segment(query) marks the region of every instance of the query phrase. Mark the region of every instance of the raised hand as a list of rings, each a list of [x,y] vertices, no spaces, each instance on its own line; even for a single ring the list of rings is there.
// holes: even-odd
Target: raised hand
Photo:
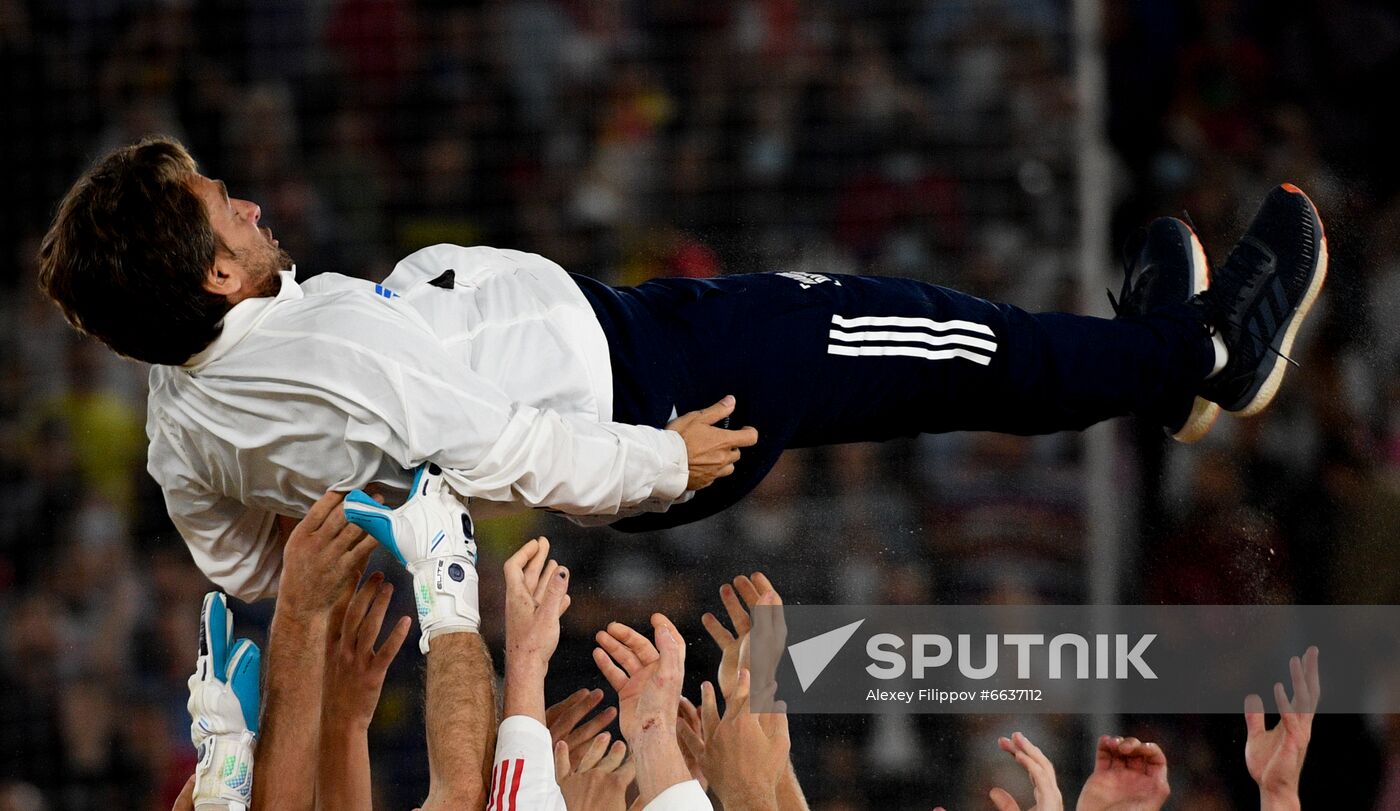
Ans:
[[[735,687],[739,670],[750,666],[751,638],[752,625],[750,610],[759,604],[782,606],[781,598],[769,579],[762,572],[755,572],[752,577],[741,575],[720,588],[720,596],[734,630],[732,634],[713,613],[708,612],[701,616],[702,624],[721,651],[722,656],[717,679],[722,697],[731,696]],[[759,674],[759,684],[770,685],[775,681],[767,674]],[[762,640],[766,644],[771,641],[781,649],[784,639]],[[780,627],[774,632],[785,635],[785,627]]]
[[[1031,780],[1035,802],[1027,811],[1063,811],[1063,800],[1057,784],[1053,765],[1041,750],[1020,733],[1016,731],[1011,738],[998,738],[998,746],[1013,757],[1026,771]],[[988,794],[997,811],[1020,811],[1019,805],[1009,792],[996,786]]]
[[[506,715],[528,715],[544,723],[546,719],[544,700],[544,681],[550,660],[557,646],[560,632],[560,618],[568,606],[568,570],[549,558],[549,541],[543,537],[527,542],[504,563],[506,590]]]
[[[593,652],[595,663],[618,696],[620,725],[624,738],[631,742],[644,732],[666,730],[674,739],[678,720],[680,690],[684,669],[685,643],[674,626],[663,614],[653,614],[654,642],[622,623],[610,623],[606,631],[597,632],[595,638],[599,645]]]
[[[1260,789],[1261,805],[1264,809],[1297,807],[1299,780],[1310,737],[1312,721],[1321,695],[1317,647],[1309,647],[1302,658],[1292,657],[1289,664],[1294,697],[1290,700],[1281,682],[1274,685],[1274,697],[1280,717],[1279,723],[1272,729],[1265,729],[1264,704],[1258,695],[1250,695],[1245,700],[1245,717],[1247,732],[1245,755],[1247,768]]]
[[[654,642],[621,623],[611,623],[606,630],[595,635],[599,645],[593,652],[595,662],[618,696],[620,727],[637,763],[638,807],[643,808],[667,788],[692,780],[677,739],[679,703],[684,672],[685,642],[675,627],[663,614],[653,614],[652,619]]]
[[[1134,737],[1101,736],[1098,742],[1095,769],[1084,785],[1076,807],[1076,811],[1156,811],[1162,807],[1170,793],[1167,777],[1167,762],[1163,750],[1155,743],[1145,743]]]
[[[625,811],[627,790],[635,778],[635,763],[626,759],[627,747],[623,741],[611,741],[611,734],[604,732],[594,736],[576,752],[563,740],[554,744],[555,776],[569,811]]]
[[[709,681],[702,684],[702,704],[700,709],[704,746],[700,755],[702,772],[726,809],[756,811],[778,809],[778,786],[788,773],[790,742],[785,708],[780,702],[773,713],[755,714],[750,711],[750,671],[741,669],[732,695],[727,699],[723,716],[719,714],[714,687]]]
[[[331,491],[323,495],[291,532],[283,551],[283,565],[278,598],[278,612],[297,620],[328,615],[347,587],[357,579],[376,543],[363,529],[348,521],[342,508],[345,494]]]
[[[384,642],[375,648],[393,592],[392,584],[385,583],[382,573],[376,571],[355,593],[346,608],[339,627],[331,630],[335,634],[331,646],[332,658],[327,670],[326,719],[335,724],[344,724],[361,733],[367,730],[374,714],[388,668],[398,653],[411,628],[411,617],[405,616],[397,620]]]
[[[610,706],[604,708],[586,721],[583,720],[604,698],[603,690],[580,689],[565,699],[547,708],[545,714],[545,723],[555,744],[566,743],[572,765],[576,768],[587,750],[587,746],[599,733],[604,731],[617,715],[617,709]]]
[[[687,697],[681,696],[677,729],[678,739],[686,765],[692,777],[700,783],[702,788],[708,788],[708,781],[703,772],[703,762],[706,749],[704,738],[704,729],[700,711]]]

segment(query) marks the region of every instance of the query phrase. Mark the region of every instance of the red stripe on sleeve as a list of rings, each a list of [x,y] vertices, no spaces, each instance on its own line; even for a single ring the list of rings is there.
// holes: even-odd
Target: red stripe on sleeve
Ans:
[[[516,799],[519,786],[522,778],[524,759],[517,759],[513,762],[516,764],[509,795],[509,807],[508,811],[516,811]]]

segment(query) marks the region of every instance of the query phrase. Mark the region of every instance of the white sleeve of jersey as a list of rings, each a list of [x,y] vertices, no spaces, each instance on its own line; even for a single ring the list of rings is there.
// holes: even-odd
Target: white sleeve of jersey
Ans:
[[[276,547],[275,514],[246,506],[230,498],[215,494],[184,477],[163,484],[166,506],[173,523],[186,542],[197,565],[212,582],[230,595],[249,602],[276,595],[281,567],[281,550]]]
[[[660,793],[645,806],[644,811],[713,811],[713,806],[703,789],[697,780],[689,780],[669,787]]]
[[[374,447],[408,469],[430,460],[445,468],[449,484],[462,496],[500,502],[511,501],[577,515],[610,515],[654,499],[673,501],[686,490],[689,474],[685,444],[679,433],[648,427],[590,420],[513,402],[498,386],[448,355],[428,329],[409,318],[392,316],[388,308],[369,300],[348,329],[346,318],[291,337],[300,344],[322,344],[321,361],[303,372],[301,384],[343,395],[350,418],[345,430],[348,443]]]
[[[495,750],[493,774],[486,811],[566,811],[565,800],[555,779],[552,742],[549,730],[532,717],[516,715],[504,719],[500,725]]]

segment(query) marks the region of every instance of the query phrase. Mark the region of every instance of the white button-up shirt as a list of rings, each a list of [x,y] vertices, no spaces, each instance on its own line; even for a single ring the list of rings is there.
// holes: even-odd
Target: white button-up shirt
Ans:
[[[449,483],[464,497],[550,508],[583,517],[662,509],[682,495],[688,480],[686,448],[678,433],[611,422],[612,384],[606,337],[579,288],[558,265],[531,253],[440,244],[405,257],[382,285],[330,273],[298,285],[292,272],[284,272],[278,296],[245,300],[229,310],[220,337],[182,367],[152,366],[148,407],[149,471],[163,489],[169,513],[207,577],[232,595],[251,600],[275,594],[282,561],[273,524],[277,515],[300,516],[327,490],[378,485],[406,492],[410,469],[430,459],[445,468]]]

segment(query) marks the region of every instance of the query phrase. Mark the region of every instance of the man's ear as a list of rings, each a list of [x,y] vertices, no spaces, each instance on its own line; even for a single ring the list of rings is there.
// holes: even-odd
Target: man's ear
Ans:
[[[237,296],[243,286],[243,277],[237,264],[221,250],[216,252],[215,262],[207,272],[203,285],[204,289],[214,294],[225,297]]]

